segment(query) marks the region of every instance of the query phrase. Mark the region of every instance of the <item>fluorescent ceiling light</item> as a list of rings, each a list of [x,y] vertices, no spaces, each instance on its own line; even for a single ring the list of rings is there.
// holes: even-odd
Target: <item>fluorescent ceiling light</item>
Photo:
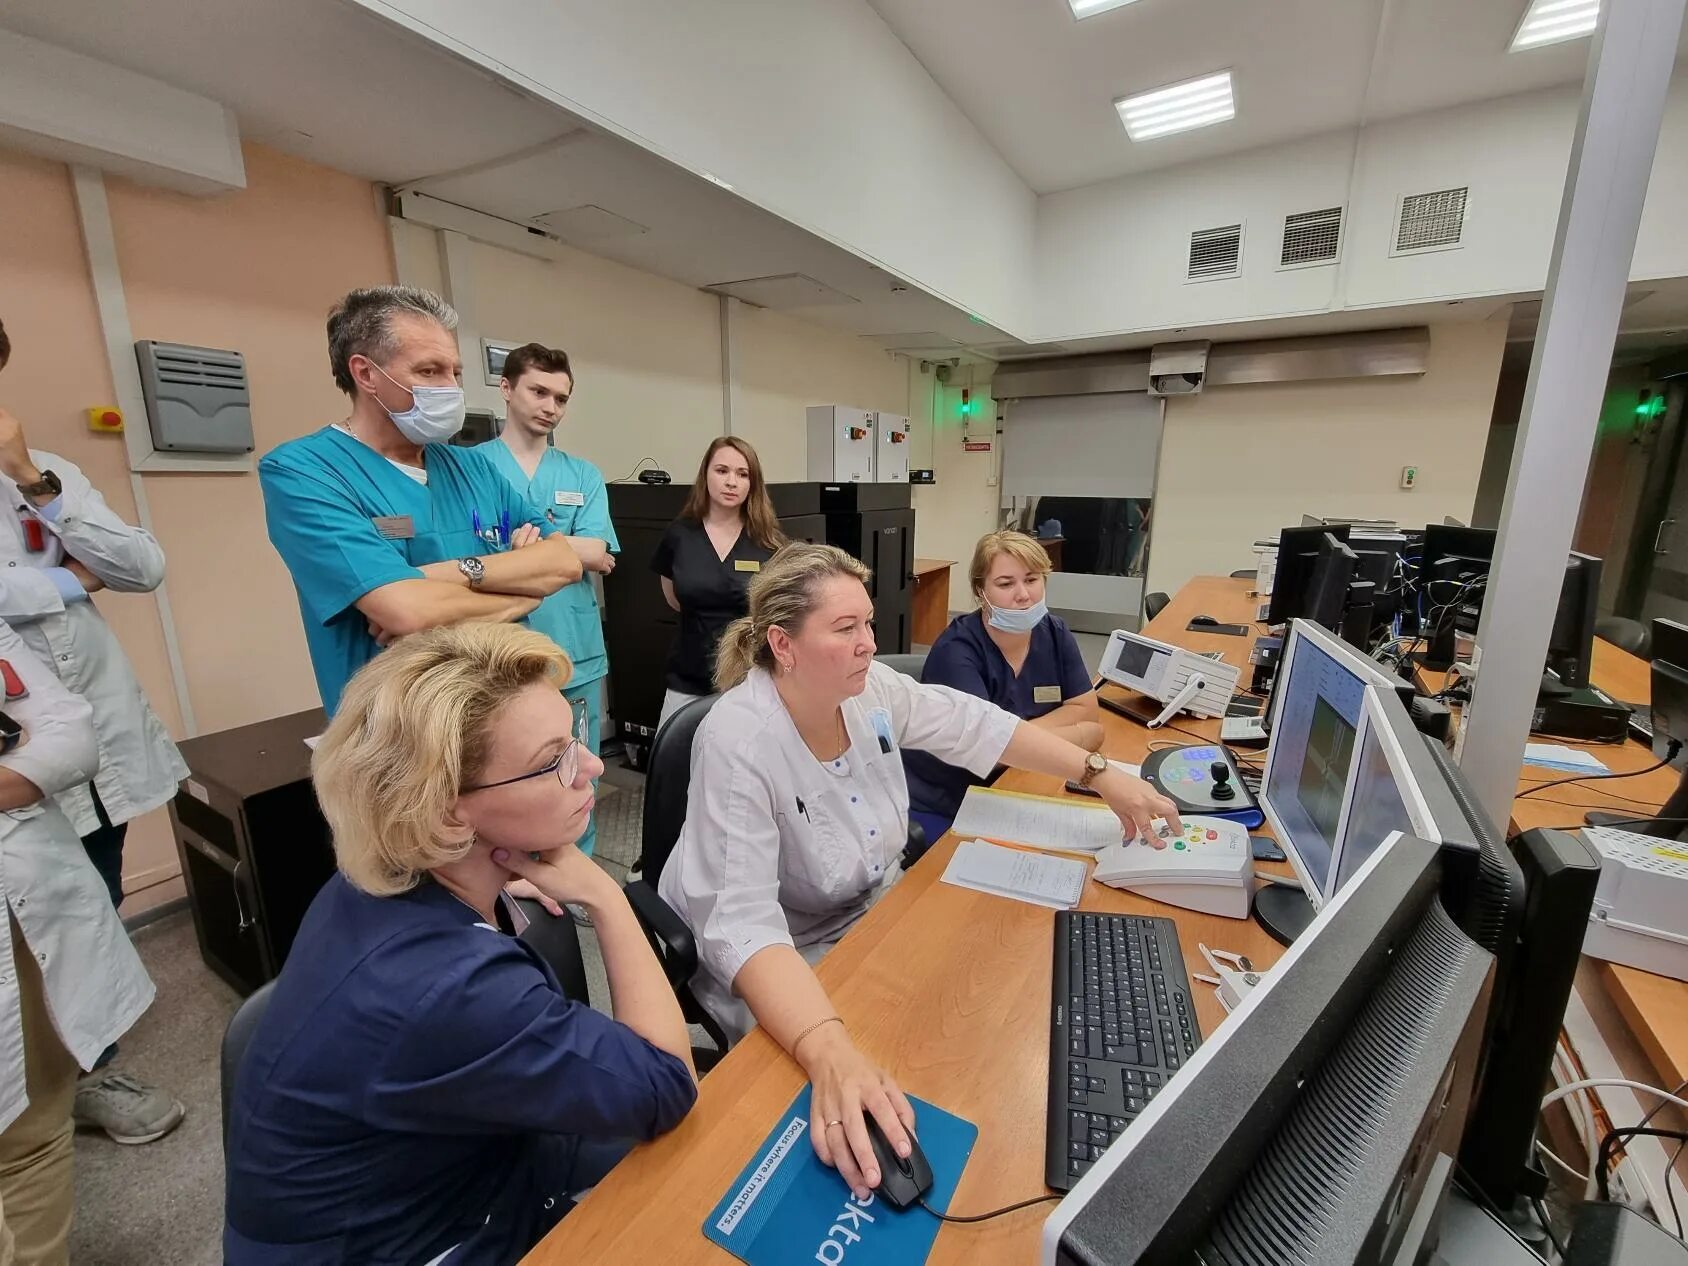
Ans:
[[[1230,120],[1235,114],[1231,72],[1227,71],[1119,99],[1114,104],[1132,141],[1143,141]]]
[[[1511,43],[1509,51],[1515,52],[1580,38],[1592,33],[1598,22],[1601,0],[1531,0]]]
[[[1136,0],[1067,0],[1076,19],[1088,18],[1134,2]]]

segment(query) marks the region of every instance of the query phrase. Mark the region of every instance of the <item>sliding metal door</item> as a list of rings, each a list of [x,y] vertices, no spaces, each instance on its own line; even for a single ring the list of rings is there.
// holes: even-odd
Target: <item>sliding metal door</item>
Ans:
[[[1136,628],[1139,623],[1152,522],[1152,508],[1163,418],[1162,401],[1143,392],[1110,393],[1016,399],[1005,405],[1002,474],[1003,524],[1037,534],[1059,527],[1059,542],[1051,551],[1057,565],[1048,585],[1048,604],[1077,630],[1106,633],[1117,627]]]

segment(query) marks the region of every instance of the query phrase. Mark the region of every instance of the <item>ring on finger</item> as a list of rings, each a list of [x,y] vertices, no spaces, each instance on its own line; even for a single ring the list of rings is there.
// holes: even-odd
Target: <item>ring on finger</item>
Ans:
[[[825,1122],[825,1128],[829,1129],[843,1124],[840,1119],[833,1119]]]

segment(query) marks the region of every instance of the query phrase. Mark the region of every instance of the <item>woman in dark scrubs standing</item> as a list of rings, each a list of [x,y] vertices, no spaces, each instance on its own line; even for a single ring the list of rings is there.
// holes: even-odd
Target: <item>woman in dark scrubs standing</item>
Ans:
[[[652,560],[652,569],[659,574],[666,602],[681,615],[679,630],[668,660],[665,696],[658,727],[690,700],[712,693],[716,649],[725,626],[748,611],[748,583],[785,540],[778,527],[755,450],[745,441],[731,435],[712,440],[698,469],[692,492],[678,518],[670,525]]]

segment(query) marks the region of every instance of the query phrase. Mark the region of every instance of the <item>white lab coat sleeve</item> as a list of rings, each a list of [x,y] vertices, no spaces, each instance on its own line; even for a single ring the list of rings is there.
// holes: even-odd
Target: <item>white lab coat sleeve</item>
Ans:
[[[721,737],[700,732],[693,754],[690,800],[677,863],[682,913],[696,938],[700,964],[729,987],[749,958],[770,945],[794,945],[779,897],[780,836],[771,777],[755,766],[754,745],[726,745]]]
[[[65,611],[63,596],[50,575],[36,567],[10,566],[0,570],[0,619],[11,625],[31,623]]]
[[[157,588],[164,578],[166,557],[150,531],[125,523],[105,502],[102,496],[75,465],[51,453],[32,451],[32,457],[39,469],[55,471],[63,487],[55,516],[36,515],[48,529],[58,535],[68,555],[78,560],[115,592],[149,592]]]
[[[876,661],[870,669],[869,690],[876,704],[889,710],[898,744],[903,747],[928,753],[949,764],[966,769],[982,779],[995,768],[1021,719],[981,698],[949,687],[923,684]]]
[[[0,658],[8,662],[26,687],[28,696],[4,704],[6,714],[24,729],[27,739],[10,753],[0,757],[0,765],[29,780],[47,797],[90,780],[98,768],[99,759],[90,703],[64,686],[49,666],[42,663],[9,625],[0,624]]]

